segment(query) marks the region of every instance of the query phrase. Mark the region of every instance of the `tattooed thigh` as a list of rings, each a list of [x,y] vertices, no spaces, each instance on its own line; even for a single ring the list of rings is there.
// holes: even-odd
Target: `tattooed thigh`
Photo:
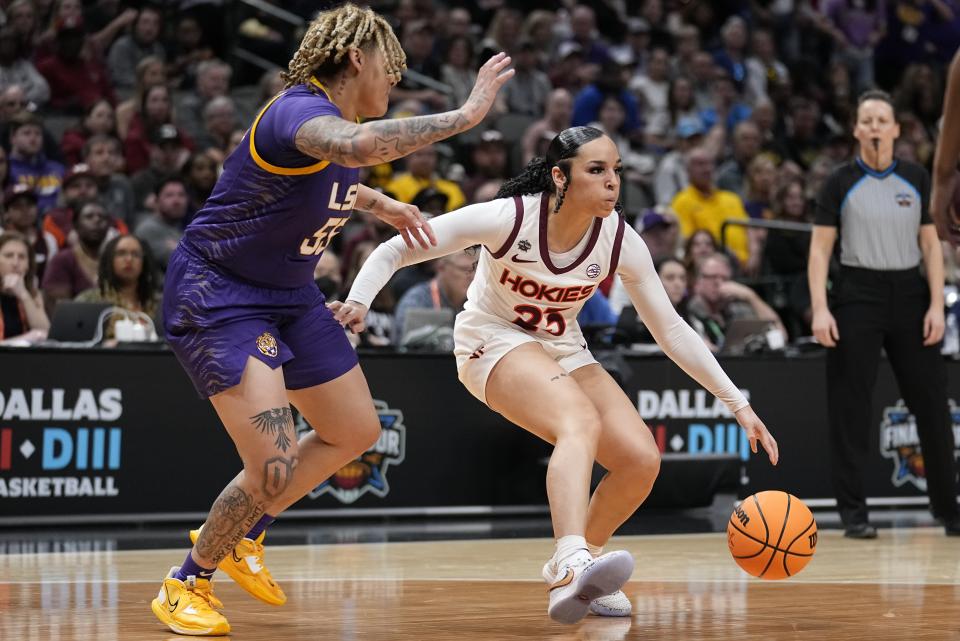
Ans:
[[[255,429],[261,433],[274,438],[274,445],[285,454],[292,445],[295,449],[296,435],[290,406],[283,406],[269,409],[250,417]]]

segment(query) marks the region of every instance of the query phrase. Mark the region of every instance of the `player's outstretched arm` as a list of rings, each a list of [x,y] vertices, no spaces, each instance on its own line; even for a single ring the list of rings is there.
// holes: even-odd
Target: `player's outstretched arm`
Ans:
[[[429,222],[424,219],[418,207],[391,198],[364,185],[360,185],[358,189],[358,195],[355,208],[372,214],[382,221],[392,226],[399,231],[401,237],[410,249],[414,248],[414,238],[424,250],[437,243],[436,238]]]
[[[436,239],[436,246],[416,246],[404,243],[400,238],[395,237],[378,246],[365,261],[355,279],[344,303],[335,302],[328,305],[338,322],[346,328],[358,333],[364,329],[363,320],[371,302],[398,269],[406,266],[442,257],[475,245],[483,245],[496,250],[505,242],[512,230],[515,217],[515,207],[512,199],[500,199],[468,206],[440,216],[433,221],[433,229]]]
[[[771,463],[776,464],[778,457],[775,441],[751,408],[747,400],[726,374],[701,338],[679,315],[670,301],[659,278],[646,245],[632,228],[627,227],[623,239],[620,262],[617,270],[626,291],[638,314],[666,355],[702,386],[722,401],[737,418],[750,439],[755,452],[758,438],[770,457]]]
[[[394,160],[431,143],[442,140],[469,129],[480,123],[491,108],[498,92],[505,82],[514,75],[514,71],[507,68],[512,60],[504,53],[499,53],[486,62],[480,69],[471,95],[459,109],[438,114],[398,119],[387,119],[357,124],[335,116],[323,116],[312,119],[301,125],[294,140],[298,150],[317,159],[330,161],[346,167],[368,166]]]

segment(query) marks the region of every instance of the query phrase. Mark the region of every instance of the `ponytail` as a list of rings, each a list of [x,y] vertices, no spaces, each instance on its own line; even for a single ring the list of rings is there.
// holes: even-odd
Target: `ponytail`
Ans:
[[[499,199],[528,194],[537,194],[553,190],[553,182],[551,174],[551,167],[548,167],[546,159],[542,157],[534,157],[519,175],[506,181],[502,184],[495,197]]]
[[[570,170],[571,159],[576,155],[582,145],[604,135],[602,131],[593,127],[579,126],[566,129],[555,136],[548,147],[545,157],[535,157],[529,162],[520,175],[505,182],[497,192],[496,198],[505,198],[519,195],[536,194],[554,191],[555,187],[551,169],[555,166],[560,169],[566,179],[564,186],[559,195],[561,200],[571,183]]]

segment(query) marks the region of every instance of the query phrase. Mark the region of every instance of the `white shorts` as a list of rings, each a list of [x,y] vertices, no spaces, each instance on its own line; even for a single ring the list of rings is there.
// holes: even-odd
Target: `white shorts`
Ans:
[[[587,365],[597,363],[580,332],[569,332],[562,340],[548,341],[527,332],[499,317],[470,309],[457,315],[454,332],[455,354],[459,379],[471,394],[486,404],[485,388],[490,374],[499,361],[510,351],[524,343],[535,342],[568,373]]]

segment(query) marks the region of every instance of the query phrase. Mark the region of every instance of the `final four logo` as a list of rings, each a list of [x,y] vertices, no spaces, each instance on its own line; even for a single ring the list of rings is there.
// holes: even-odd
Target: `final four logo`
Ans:
[[[908,410],[903,401],[899,400],[895,406],[884,408],[880,430],[880,450],[882,456],[892,460],[894,469],[891,478],[893,485],[899,488],[909,482],[923,492],[927,491],[924,462],[922,454],[914,416]],[[960,443],[960,412],[952,399],[949,403],[951,423],[956,443]],[[953,452],[956,457],[957,450]]]
[[[342,503],[351,504],[368,492],[382,498],[388,495],[390,489],[387,477],[388,467],[404,462],[405,455],[405,429],[402,411],[389,408],[385,401],[373,400],[380,421],[381,435],[377,442],[363,454],[340,469],[329,479],[310,492],[309,497],[313,499],[329,493]],[[296,423],[298,435],[313,428],[299,415]]]

